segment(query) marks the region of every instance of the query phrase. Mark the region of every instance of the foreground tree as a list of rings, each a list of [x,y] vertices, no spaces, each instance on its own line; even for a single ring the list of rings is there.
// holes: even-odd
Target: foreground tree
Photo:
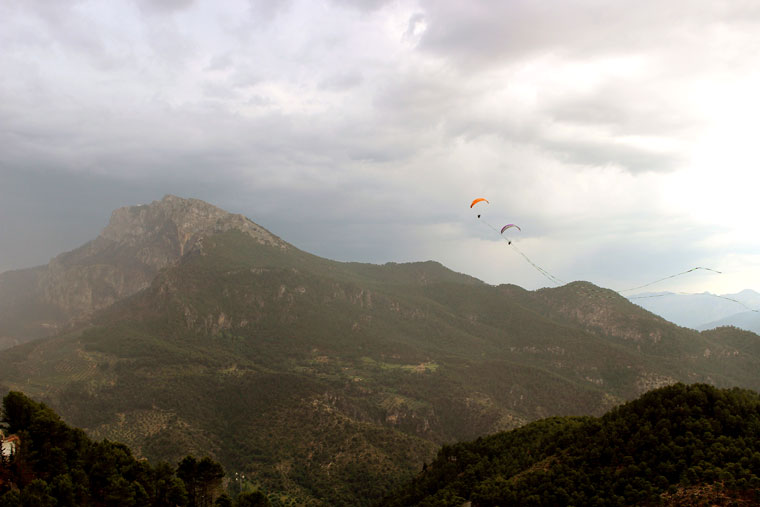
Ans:
[[[189,455],[181,461],[177,471],[168,463],[160,463],[154,468],[146,462],[137,460],[126,445],[110,441],[92,442],[82,430],[68,427],[54,411],[19,392],[11,392],[3,398],[4,418],[11,432],[20,436],[21,446],[14,455],[0,462],[0,507],[71,507],[89,505],[122,507],[137,506],[166,507],[210,507],[220,494],[224,471],[220,464],[207,457],[199,460]]]
[[[220,464],[206,457],[199,461],[194,456],[187,456],[178,464],[177,475],[184,483],[188,496],[188,506],[193,507],[211,507],[216,497],[220,494],[222,478],[224,477],[224,471]]]

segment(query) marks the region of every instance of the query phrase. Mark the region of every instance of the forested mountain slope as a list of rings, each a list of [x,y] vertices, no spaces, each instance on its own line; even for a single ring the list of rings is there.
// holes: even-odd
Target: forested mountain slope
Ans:
[[[548,418],[515,430],[441,448],[434,461],[409,484],[383,503],[388,506],[424,505],[459,506],[469,501],[473,507],[519,505],[755,505],[760,501],[760,397],[756,392],[738,389],[722,390],[703,384],[688,385],[678,384],[648,393],[599,417]]]
[[[581,281],[558,288],[528,291],[512,285],[491,286],[433,262],[377,265],[336,262],[313,256],[277,239],[268,242],[244,230],[225,226],[200,236],[176,261],[159,271],[147,287],[95,313],[65,333],[0,352],[0,386],[42,398],[70,423],[83,428],[91,435],[126,442],[138,456],[175,461],[186,453],[210,454],[232,472],[244,473],[266,490],[280,494],[284,504],[290,501],[345,505],[370,504],[419,470],[441,444],[475,438],[549,416],[597,415],[652,388],[680,381],[760,389],[760,337],[729,328],[703,333],[680,328],[632,304],[615,293]]]

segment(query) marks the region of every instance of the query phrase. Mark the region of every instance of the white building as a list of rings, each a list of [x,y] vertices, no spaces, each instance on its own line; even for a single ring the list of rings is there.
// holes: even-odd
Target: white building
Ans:
[[[16,435],[11,435],[6,438],[1,430],[0,432],[0,442],[2,442],[1,450],[0,454],[4,457],[8,457],[15,453],[20,446],[20,438]]]

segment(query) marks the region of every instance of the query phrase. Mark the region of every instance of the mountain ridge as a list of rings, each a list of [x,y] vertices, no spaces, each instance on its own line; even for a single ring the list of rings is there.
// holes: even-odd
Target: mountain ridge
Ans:
[[[376,265],[330,261],[289,246],[285,249],[232,227],[203,236],[172,263],[159,271],[147,287],[92,314],[84,325],[48,339],[25,344],[0,352],[0,389],[20,390],[41,398],[70,422],[94,436],[124,441],[142,458],[171,461],[188,452],[210,454],[231,472],[240,471],[257,480],[262,487],[303,503],[339,505],[366,504],[383,496],[399,481],[415,473],[439,445],[512,428],[546,416],[597,415],[652,388],[683,381],[759,388],[760,343],[757,336],[728,328],[702,333],[681,328],[631,303],[614,292],[577,281],[559,288],[529,291],[513,285],[492,286],[433,262]]]
[[[745,289],[737,293],[727,294],[713,294],[708,292],[691,294],[683,294],[668,292],[643,293],[627,298],[632,302],[678,325],[699,330],[707,329],[721,325],[734,325],[743,323],[732,318],[750,309],[760,309],[760,294],[750,289]],[[738,326],[747,329],[743,324]],[[717,324],[709,327],[713,323]]]
[[[5,272],[0,275],[0,348],[56,333],[70,325],[86,319],[89,315],[147,287],[159,271],[177,261],[186,253],[195,248],[202,248],[202,239],[208,235],[232,229],[240,230],[262,243],[285,249],[292,247],[270,232],[241,215],[232,214],[198,199],[184,199],[169,194],[162,199],[147,205],[129,206],[114,210],[108,224],[97,238],[73,250],[57,255],[45,266]]]

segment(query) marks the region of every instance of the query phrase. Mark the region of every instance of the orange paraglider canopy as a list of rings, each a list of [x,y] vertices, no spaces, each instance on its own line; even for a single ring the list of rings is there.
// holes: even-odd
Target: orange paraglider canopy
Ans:
[[[484,198],[478,198],[474,200],[473,200],[470,206],[471,208],[476,204],[479,202],[484,201],[490,204],[488,200]]]

